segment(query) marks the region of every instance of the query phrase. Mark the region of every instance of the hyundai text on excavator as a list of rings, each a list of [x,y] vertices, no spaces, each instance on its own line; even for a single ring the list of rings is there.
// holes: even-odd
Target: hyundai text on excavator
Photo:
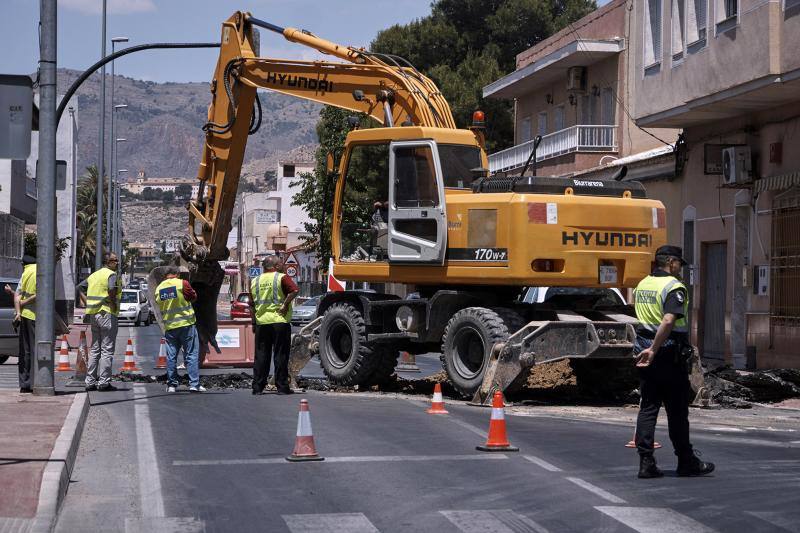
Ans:
[[[196,308],[201,341],[215,345],[217,298],[223,275],[218,263],[228,257],[226,245],[247,137],[257,129],[262,117],[256,89],[267,89],[368,115],[382,127],[350,130],[337,166],[329,155],[329,171],[338,172],[333,203],[332,250],[338,280],[406,284],[420,295],[415,299],[358,290],[328,293],[319,301],[318,318],[294,337],[291,368],[298,370],[317,349],[326,375],[332,382],[349,385],[377,383],[392,375],[399,352],[424,353],[439,350],[448,377],[460,392],[482,401],[496,389],[504,390],[534,364],[566,358],[618,358],[631,356],[635,319],[630,307],[603,300],[592,291],[564,291],[542,303],[525,303],[520,297],[523,288],[536,285],[575,288],[632,287],[649,273],[654,250],[666,241],[664,205],[647,197],[641,183],[528,176],[488,176],[481,112],[476,112],[472,128],[458,130],[447,102],[435,84],[403,58],[335,44],[303,30],[283,28],[237,11],[222,26],[220,54],[211,88],[212,95],[198,175],[199,193],[189,206],[189,233],[181,253],[199,297]],[[259,57],[257,26],[281,34],[287,39],[337,58],[343,62],[282,60]],[[379,207],[371,218],[362,216],[374,204]]]

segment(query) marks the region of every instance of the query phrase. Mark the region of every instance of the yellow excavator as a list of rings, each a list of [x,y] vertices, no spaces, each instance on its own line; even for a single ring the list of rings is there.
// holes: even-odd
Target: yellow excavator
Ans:
[[[399,353],[442,352],[443,367],[457,390],[480,401],[514,383],[531,365],[566,358],[615,358],[631,356],[635,319],[630,307],[605,297],[610,288],[632,287],[650,271],[654,250],[666,241],[664,205],[648,198],[640,183],[529,176],[489,176],[482,113],[476,112],[470,129],[458,129],[447,102],[435,84],[403,58],[335,44],[303,30],[279,27],[238,11],[222,24],[220,55],[210,87],[211,97],[198,176],[199,193],[189,206],[189,231],[181,253],[199,297],[195,306],[202,343],[215,346],[217,296],[224,275],[218,263],[228,257],[226,245],[247,138],[262,122],[257,89],[266,89],[369,115],[380,127],[362,128],[352,119],[342,155],[328,154],[328,168],[336,174],[331,240],[337,278],[344,281],[405,284],[414,297],[355,290],[327,293],[320,301],[317,319],[293,339],[292,365],[299,368],[317,351],[329,381],[347,385],[369,385],[392,375]],[[288,40],[337,58],[339,62],[260,58],[258,28],[280,33]],[[524,296],[526,287],[552,287],[550,298],[531,301]]]

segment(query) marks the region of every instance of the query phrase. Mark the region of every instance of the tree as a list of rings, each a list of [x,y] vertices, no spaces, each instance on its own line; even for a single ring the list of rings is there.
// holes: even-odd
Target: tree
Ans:
[[[76,254],[79,268],[93,268],[95,259],[96,231],[96,204],[98,188],[98,174],[96,166],[91,166],[86,168],[86,173],[79,179],[76,190],[76,212],[78,236]],[[107,209],[107,196],[100,190],[104,209]]]
[[[156,201],[162,199],[164,191],[158,188],[145,187],[142,192],[142,199],[146,201]]]
[[[162,201],[166,204],[168,204],[173,203],[176,199],[176,194],[171,190],[167,190],[169,191],[165,191],[162,197]]]
[[[183,201],[187,201],[191,198],[192,190],[192,186],[188,184],[181,184],[176,186],[174,192],[174,197],[179,200]]]

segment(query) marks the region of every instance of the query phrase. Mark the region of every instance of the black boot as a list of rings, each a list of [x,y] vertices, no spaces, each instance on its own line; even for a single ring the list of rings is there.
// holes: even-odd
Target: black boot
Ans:
[[[677,469],[677,475],[681,477],[691,477],[707,475],[713,472],[715,468],[714,463],[701,461],[693,452],[691,455],[683,457],[679,457]]]
[[[638,478],[646,479],[651,478],[659,478],[664,476],[664,473],[657,466],[653,454],[644,454],[640,456],[640,467],[638,475]]]

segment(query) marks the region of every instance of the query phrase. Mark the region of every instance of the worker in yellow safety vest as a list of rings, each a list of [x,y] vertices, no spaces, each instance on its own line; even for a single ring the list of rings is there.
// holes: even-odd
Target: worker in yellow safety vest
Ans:
[[[270,360],[274,359],[275,375],[275,383],[278,394],[293,394],[289,382],[288,367],[291,333],[292,302],[300,290],[291,277],[281,272],[282,262],[278,256],[267,256],[262,263],[264,272],[252,280],[250,286],[250,298],[251,314],[255,335],[255,346],[252,393],[257,395],[262,394],[267,384],[270,367]]]
[[[667,245],[657,249],[655,259],[655,270],[638,284],[634,292],[635,310],[639,322],[634,349],[640,374],[640,388],[641,400],[637,423],[635,440],[640,457],[639,478],[660,478],[664,474],[657,466],[653,455],[655,427],[661,404],[665,404],[668,420],[669,435],[678,459],[677,476],[699,476],[711,473],[714,469],[714,463],[701,461],[694,452],[690,441],[688,413],[690,385],[688,376],[693,349],[689,340],[688,321],[689,305],[687,288],[679,279],[682,268],[687,264],[682,257],[682,248]]]
[[[93,273],[79,285],[81,299],[86,306],[86,316],[88,316],[91,329],[92,341],[88,357],[85,384],[86,390],[114,391],[118,390],[111,382],[112,367],[118,326],[119,305],[121,297],[121,279],[117,272],[119,261],[115,253],[105,253],[103,257],[103,267]]]
[[[189,391],[195,393],[207,391],[199,382],[199,341],[194,310],[191,303],[197,299],[197,295],[187,280],[183,280],[178,277],[179,272],[177,267],[171,266],[166,270],[166,279],[159,284],[155,291],[155,297],[162,319],[167,356],[167,392],[172,393],[176,392],[179,384],[177,368],[177,359],[178,351],[183,348],[185,361],[189,380]]]
[[[32,363],[35,351],[35,325],[36,315],[35,311],[37,267],[36,258],[26,254],[23,258],[23,272],[17,287],[14,297],[15,316],[13,322],[20,325],[18,334],[19,340],[18,366],[20,393],[31,393],[33,386]]]

